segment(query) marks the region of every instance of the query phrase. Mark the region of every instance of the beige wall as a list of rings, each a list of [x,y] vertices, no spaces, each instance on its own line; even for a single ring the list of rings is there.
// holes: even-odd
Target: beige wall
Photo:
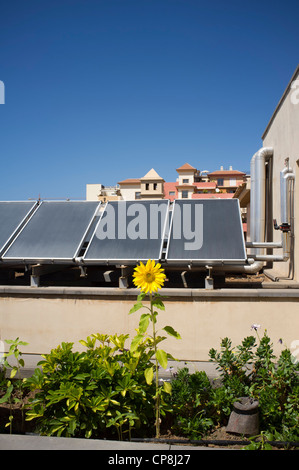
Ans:
[[[187,184],[185,185],[182,184],[181,186],[177,186],[178,195],[178,199],[182,199],[182,192],[184,191],[188,191],[188,199],[192,199],[192,195],[194,194],[195,188],[196,187]]]
[[[260,334],[266,329],[273,342],[275,355],[279,355],[282,348],[278,341],[281,337],[285,345],[290,347],[293,341],[299,340],[299,320],[298,309],[299,291],[290,289],[227,289],[216,291],[207,291],[199,289],[164,289],[162,293],[170,297],[165,302],[166,310],[159,313],[158,327],[162,328],[167,325],[173,326],[181,335],[181,341],[170,337],[163,345],[164,349],[174,355],[177,359],[189,361],[209,361],[208,351],[213,347],[219,350],[221,339],[227,336],[232,339],[233,345],[238,345],[247,336],[254,334],[251,330],[251,324],[256,323],[261,325]],[[133,289],[126,290],[101,288],[60,288],[0,287],[0,340],[19,338],[30,345],[22,348],[23,352],[38,354],[46,353],[63,341],[75,342],[74,350],[83,349],[78,341],[93,333],[122,334],[129,333],[133,339],[140,318],[141,310],[128,316],[129,310],[135,303],[138,292]]]
[[[138,184],[131,184],[119,185],[121,194],[123,200],[128,200],[128,201],[137,199],[136,198],[135,195],[136,193],[141,191],[140,187],[140,183]]]
[[[86,200],[89,201],[98,201],[99,199],[98,195],[100,194],[102,187],[102,185],[100,184],[87,184],[86,187]]]
[[[141,195],[142,199],[150,198],[148,199],[156,198],[161,199],[164,195],[163,180],[156,180],[144,179],[146,180],[141,179]],[[155,190],[155,186],[156,184],[156,188]]]
[[[178,183],[179,185],[183,185],[184,184],[183,181],[185,179],[189,179],[188,184],[193,184],[194,182],[194,180],[195,170],[189,170],[191,171],[185,170],[181,170],[178,177]]]
[[[299,88],[293,89],[289,86],[286,91],[278,108],[274,114],[273,119],[263,136],[263,147],[273,147],[274,151],[273,160],[273,218],[276,218],[278,223],[282,222],[280,219],[280,172],[284,167],[286,158],[289,158],[289,165],[296,174],[294,199],[295,203],[294,213],[295,217],[295,279],[299,281],[299,191],[298,166],[297,161],[299,158],[299,98],[296,104],[294,98],[299,96]],[[289,263],[275,263],[273,271],[282,276],[287,276],[289,269]],[[273,231],[274,241],[279,241],[281,234],[277,231]],[[299,68],[291,80],[290,85],[299,77]]]

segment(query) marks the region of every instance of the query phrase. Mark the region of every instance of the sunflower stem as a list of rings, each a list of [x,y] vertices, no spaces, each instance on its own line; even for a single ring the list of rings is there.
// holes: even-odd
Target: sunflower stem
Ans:
[[[156,430],[156,438],[160,438],[160,400],[159,387],[158,366],[157,354],[156,335],[155,322],[153,306],[153,300],[152,293],[149,294],[150,298],[150,302],[151,318],[153,326],[153,340],[154,344],[155,360],[155,371],[156,385],[155,406],[155,414],[156,422],[155,420]]]

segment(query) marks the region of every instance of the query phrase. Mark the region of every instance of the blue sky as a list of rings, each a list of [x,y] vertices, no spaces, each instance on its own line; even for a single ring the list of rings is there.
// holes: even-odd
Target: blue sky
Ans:
[[[141,177],[153,167],[167,181],[176,181],[176,168],[187,162],[199,169],[212,171],[222,166],[249,172],[251,155],[262,146],[261,136],[298,63],[299,25],[299,1],[262,1],[135,0],[0,0],[0,79],[5,83],[5,104],[0,106],[0,150],[2,173],[0,189],[0,200],[21,200],[29,198],[85,198],[86,183],[114,184],[123,179]]]

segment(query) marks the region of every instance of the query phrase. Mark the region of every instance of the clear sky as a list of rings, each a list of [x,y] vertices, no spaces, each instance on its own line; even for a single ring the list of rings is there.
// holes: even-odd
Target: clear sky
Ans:
[[[177,174],[175,169],[187,162],[199,169],[211,171],[232,165],[234,169],[249,171],[251,157],[262,145],[261,136],[299,61],[299,1],[257,1],[143,0],[0,0],[0,79],[5,85],[5,104],[0,106],[0,147],[1,169],[0,200],[21,200],[29,198],[85,198],[86,183],[112,185],[123,179],[143,177],[152,167],[167,181],[175,181]]]

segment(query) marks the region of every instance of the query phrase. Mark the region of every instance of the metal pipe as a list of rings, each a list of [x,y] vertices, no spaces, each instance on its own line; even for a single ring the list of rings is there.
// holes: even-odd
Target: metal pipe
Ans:
[[[291,220],[292,216],[293,195],[290,189],[290,182],[294,182],[295,175],[289,168],[285,167],[280,174],[280,185],[281,207],[281,225],[286,224],[290,226],[290,231],[282,232],[282,240],[280,244],[283,250],[283,255],[273,255],[257,254],[253,256],[257,261],[261,261],[284,262],[289,260],[291,255],[291,235],[293,232],[293,220]],[[278,248],[278,246],[274,246],[275,243],[269,242],[268,247]]]
[[[253,223],[254,227],[254,234],[252,239],[251,237],[251,241],[256,242],[265,242],[265,229],[266,185],[265,186],[266,178],[266,171],[265,167],[266,159],[273,157],[273,148],[268,147],[264,147],[259,150],[255,155],[254,164],[254,176],[255,180],[254,187],[254,198],[253,202],[254,206],[254,218]],[[254,249],[254,253],[259,254],[264,254],[264,248]]]
[[[249,248],[282,248],[283,246],[282,242],[246,242],[246,247]]]
[[[255,241],[255,216],[256,218],[255,211],[255,199],[256,201],[255,192],[255,164],[256,154],[254,154],[251,160],[250,165],[250,176],[251,180],[250,183],[251,187],[250,192],[250,237],[251,241]]]
[[[287,210],[288,206],[287,197],[287,185],[288,179],[287,181],[286,176],[289,172],[289,171],[288,167],[285,167],[280,173],[280,181],[281,201],[281,223],[287,223],[288,221]]]

